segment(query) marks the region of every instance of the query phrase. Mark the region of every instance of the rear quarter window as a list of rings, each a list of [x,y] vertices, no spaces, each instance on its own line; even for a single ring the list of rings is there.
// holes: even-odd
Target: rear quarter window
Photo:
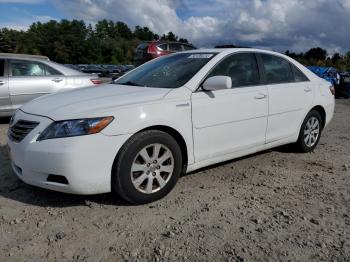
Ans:
[[[309,81],[309,80],[302,71],[297,68],[297,67],[292,64],[291,65],[294,77],[295,82],[304,82]]]

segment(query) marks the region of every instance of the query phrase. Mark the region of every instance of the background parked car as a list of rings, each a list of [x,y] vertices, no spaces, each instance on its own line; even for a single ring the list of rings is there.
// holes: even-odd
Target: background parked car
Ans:
[[[123,65],[123,72],[126,72],[131,70],[135,68],[135,66],[133,65]]]
[[[340,73],[340,79],[339,90],[338,94],[335,94],[339,97],[341,97],[349,99],[350,97],[350,73],[348,72],[344,72]]]
[[[320,77],[326,80],[332,84],[335,89],[335,97],[338,98],[342,97],[347,98],[349,98],[349,90],[347,90],[347,86],[345,83],[344,78],[342,81],[342,77],[341,75],[337,70],[336,68],[330,67],[309,66],[307,68]]]
[[[106,77],[107,75],[109,76],[113,76],[120,75],[120,74],[123,70],[123,66],[121,65],[107,64],[102,65],[100,66],[106,70]]]
[[[129,71],[135,68],[135,66],[133,65],[121,65],[121,72],[118,74],[112,75],[112,80],[114,80],[120,77]]]
[[[99,76],[100,77],[104,77],[108,75],[108,69],[102,67],[102,65],[93,64],[90,64],[86,65],[78,65],[81,71],[85,73],[91,74],[95,74]]]
[[[151,42],[144,42],[138,45],[136,49],[135,48],[134,64],[137,66],[155,58],[172,53],[177,52],[197,49],[197,48],[190,44],[178,42],[153,41]]]
[[[64,66],[68,67],[75,70],[82,72],[78,66],[73,64],[64,64]]]
[[[68,89],[84,87],[102,83],[102,81],[95,76],[89,75],[63,65],[50,61],[47,57],[41,56],[24,55],[16,54],[6,54],[0,53],[0,116],[10,116],[12,112],[28,101],[45,94],[47,94]]]
[[[328,81],[335,86],[336,84],[337,86],[340,82],[340,76],[336,69],[332,67],[326,67],[312,66],[308,66],[307,68],[320,77]]]

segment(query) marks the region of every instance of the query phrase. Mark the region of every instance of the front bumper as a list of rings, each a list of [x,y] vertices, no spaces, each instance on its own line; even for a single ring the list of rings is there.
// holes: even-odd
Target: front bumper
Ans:
[[[19,119],[39,122],[40,124],[27,135],[21,142],[17,143],[8,139],[9,154],[11,161],[12,168],[17,177],[26,183],[36,186],[48,189],[67,193],[78,194],[94,194],[111,192],[111,174],[113,163],[118,151],[131,135],[108,136],[101,133],[84,136],[37,141],[36,140],[39,135],[53,120],[45,117],[27,114],[21,111],[17,111],[14,121],[15,124]],[[59,176],[63,176],[67,179],[68,183],[48,182],[49,175]]]

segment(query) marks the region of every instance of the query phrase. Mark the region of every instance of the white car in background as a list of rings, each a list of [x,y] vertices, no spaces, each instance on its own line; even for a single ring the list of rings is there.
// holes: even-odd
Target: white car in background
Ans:
[[[5,116],[10,116],[14,111],[25,103],[33,99],[43,95],[71,89],[74,88],[80,88],[102,83],[101,79],[96,76],[90,74],[86,74],[79,71],[51,61],[46,56],[0,53],[0,117]]]
[[[153,60],[135,69],[111,84],[103,85],[99,88],[86,88],[47,96],[30,102],[17,111],[11,121],[8,134],[9,153],[15,174],[26,183],[48,189],[77,194],[94,194],[115,191],[131,203],[140,204],[154,201],[161,198],[171,191],[182,172],[189,172],[210,165],[282,145],[293,143],[303,152],[310,152],[318,144],[322,131],[332,118],[334,109],[334,99],[329,84],[289,57],[274,52],[251,49],[208,49],[176,53]]]

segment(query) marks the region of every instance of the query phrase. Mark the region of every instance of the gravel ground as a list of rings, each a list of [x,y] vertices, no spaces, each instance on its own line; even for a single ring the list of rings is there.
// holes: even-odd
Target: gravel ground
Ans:
[[[350,100],[338,100],[334,119],[321,138],[320,144],[314,152],[306,154],[293,153],[287,148],[279,148],[212,167],[182,177],[173,191],[165,198],[155,203],[142,206],[131,206],[111,194],[92,196],[74,196],[49,191],[25,185],[12,175],[6,153],[5,141],[8,119],[2,119],[0,126],[0,261],[119,261],[123,260],[132,261],[265,261],[350,261]]]

